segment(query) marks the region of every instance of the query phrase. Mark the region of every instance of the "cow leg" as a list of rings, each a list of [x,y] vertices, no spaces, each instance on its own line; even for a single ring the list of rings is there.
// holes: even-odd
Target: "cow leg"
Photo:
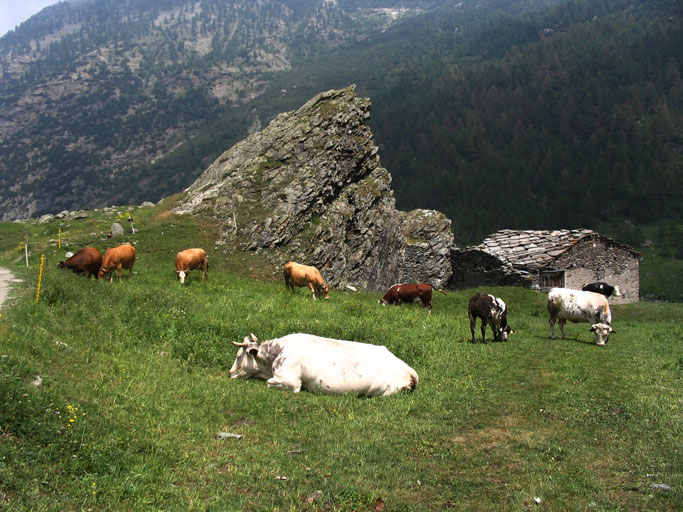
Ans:
[[[128,278],[129,280],[132,276],[133,272],[133,264],[131,264],[131,266],[129,268],[129,273]]]
[[[476,318],[470,315],[470,327],[472,338],[471,342],[474,343],[476,342],[475,335]]]
[[[560,327],[562,338],[565,339],[566,337],[565,328],[566,320],[561,318],[558,321]]]
[[[482,341],[483,343],[487,343],[486,338],[486,332],[487,322],[484,320],[482,320],[481,329],[482,337]]]
[[[312,294],[313,298],[313,300],[316,300],[316,295],[315,288],[312,283],[309,283],[308,286]]]
[[[554,328],[556,320],[556,318],[552,316],[549,318],[550,334],[550,338],[552,339],[556,339],[555,333],[554,332]]]
[[[297,393],[301,390],[302,382],[300,378],[286,377],[287,376],[280,377],[274,376],[267,380],[267,385],[276,389],[290,391]]]

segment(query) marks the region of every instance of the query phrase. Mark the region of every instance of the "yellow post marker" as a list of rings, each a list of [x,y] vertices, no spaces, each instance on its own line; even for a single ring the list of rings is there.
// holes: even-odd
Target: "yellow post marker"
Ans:
[[[41,259],[40,266],[38,283],[37,288],[36,299],[36,303],[38,303],[40,292],[42,279],[44,264],[44,255],[41,255]]]

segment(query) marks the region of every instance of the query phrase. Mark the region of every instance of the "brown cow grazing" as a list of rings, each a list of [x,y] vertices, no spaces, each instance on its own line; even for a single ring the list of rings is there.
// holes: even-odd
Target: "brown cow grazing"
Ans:
[[[80,249],[65,261],[61,261],[56,265],[60,268],[67,268],[76,273],[81,273],[89,277],[92,276],[98,277],[98,272],[102,262],[102,256],[98,249],[94,247],[86,247]]]
[[[507,341],[508,335],[514,333],[507,323],[507,308],[505,302],[501,299],[489,294],[479,293],[471,298],[469,302],[468,313],[472,338],[472,343],[475,343],[475,327],[477,318],[481,319],[481,330],[483,343],[486,343],[486,330],[487,324],[490,324],[494,335],[494,341]]]
[[[307,287],[311,290],[314,301],[317,293],[318,296],[324,295],[323,299],[329,299],[329,293],[330,287],[326,285],[318,269],[312,266],[303,265],[290,261],[284,265],[284,278],[286,287],[294,291],[295,287]]]
[[[110,277],[110,282],[113,281],[113,271],[117,270],[119,281],[121,281],[122,268],[129,269],[129,280],[132,275],[134,263],[135,263],[136,251],[132,245],[124,244],[116,247],[107,249],[103,258],[103,262],[98,274],[100,278],[105,278],[108,274]]]
[[[178,252],[175,261],[177,277],[181,284],[183,284],[190,271],[196,269],[201,269],[202,273],[201,281],[205,279],[208,266],[207,256],[203,248],[193,248]]]
[[[378,301],[384,305],[391,304],[411,303],[420,300],[423,307],[427,307],[430,315],[432,311],[432,292],[433,288],[431,284],[425,283],[420,284],[395,284],[387,291],[383,298]],[[447,294],[444,290],[436,289],[445,295]]]

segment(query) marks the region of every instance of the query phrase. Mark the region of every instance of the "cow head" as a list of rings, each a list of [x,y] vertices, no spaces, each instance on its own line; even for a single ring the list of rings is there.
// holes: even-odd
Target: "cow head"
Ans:
[[[268,378],[272,375],[265,370],[265,366],[261,364],[258,359],[258,355],[261,344],[252,332],[249,336],[245,337],[241,343],[231,342],[234,346],[239,347],[235,361],[229,371],[230,378],[244,378],[255,377]]]
[[[611,326],[603,323],[598,323],[591,326],[590,332],[594,332],[595,336],[595,343],[600,346],[604,346],[607,342],[611,333],[617,333]]]
[[[500,327],[495,329],[494,336],[494,341],[503,341],[503,342],[507,341],[510,334],[514,334],[514,330],[513,330],[507,325],[503,326],[505,327]]]
[[[318,287],[318,294],[323,296],[324,299],[329,299],[329,296],[330,286],[326,284],[323,284]]]
[[[622,295],[622,294],[619,289],[619,286],[615,286],[613,292],[612,291],[612,296],[617,297],[621,297]]]
[[[107,274],[107,269],[103,266],[98,270],[97,277],[97,278],[101,279],[105,277]]]
[[[186,273],[182,270],[178,271],[176,271],[177,277],[180,283],[180,284],[184,284],[185,276],[186,278]]]

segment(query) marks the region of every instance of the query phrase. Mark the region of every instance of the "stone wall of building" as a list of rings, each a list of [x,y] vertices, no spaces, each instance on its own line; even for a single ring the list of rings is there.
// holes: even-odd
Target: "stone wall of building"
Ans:
[[[549,267],[565,270],[565,286],[569,288],[580,289],[585,283],[599,281],[603,281],[614,286],[618,285],[623,296],[618,298],[610,298],[611,303],[627,303],[639,301],[639,263],[638,254],[622,245],[599,235],[594,235],[583,239],[557,257]]]
[[[530,287],[534,281],[531,274],[517,270],[501,259],[483,250],[471,247],[463,249],[452,248],[451,253],[451,262],[452,274],[447,287],[455,290],[473,288],[484,286],[521,286]]]

